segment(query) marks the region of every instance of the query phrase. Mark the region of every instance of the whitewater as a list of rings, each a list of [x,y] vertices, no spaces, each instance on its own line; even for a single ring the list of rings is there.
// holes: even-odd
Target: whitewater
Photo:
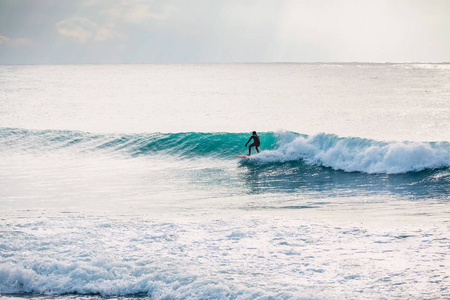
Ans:
[[[137,65],[0,66],[0,299],[347,299],[444,299],[450,297],[450,209],[450,66],[446,64],[206,64],[192,65],[158,64]],[[261,152],[246,159],[234,158],[247,152],[245,144],[254,129],[261,138]]]

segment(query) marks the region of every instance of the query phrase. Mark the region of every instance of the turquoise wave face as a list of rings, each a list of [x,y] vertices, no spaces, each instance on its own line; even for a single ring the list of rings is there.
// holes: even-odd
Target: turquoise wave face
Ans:
[[[155,134],[145,135],[139,138],[139,146],[132,151],[133,155],[147,155],[155,152],[192,158],[199,156],[228,157],[235,155],[248,153],[245,144],[251,135],[242,133],[174,133],[172,134]],[[276,143],[276,137],[274,133],[260,133],[259,135],[263,145],[260,149],[273,149]]]
[[[52,130],[31,130],[3,128],[0,132],[1,151],[9,150],[36,151],[60,150],[64,149],[85,152],[107,152],[128,155],[133,157],[157,154],[170,155],[186,158],[195,158],[200,156],[227,157],[245,154],[249,151],[245,145],[251,135],[250,133],[201,133],[197,132],[175,133],[154,133],[132,134],[93,134],[84,132]],[[261,150],[275,149],[277,138],[273,132],[259,133],[262,144]]]

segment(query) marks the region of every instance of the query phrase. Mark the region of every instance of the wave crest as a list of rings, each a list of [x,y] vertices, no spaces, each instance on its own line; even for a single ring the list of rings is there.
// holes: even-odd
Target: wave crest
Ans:
[[[284,162],[301,160],[310,165],[318,165],[348,172],[381,173],[392,174],[443,168],[448,168],[450,164],[450,144],[446,142],[427,143],[417,142],[382,142],[359,138],[341,138],[335,135],[323,133],[309,136],[292,133],[280,133],[278,139],[278,145],[276,149],[262,152],[260,155],[253,157],[253,161],[264,163]]]

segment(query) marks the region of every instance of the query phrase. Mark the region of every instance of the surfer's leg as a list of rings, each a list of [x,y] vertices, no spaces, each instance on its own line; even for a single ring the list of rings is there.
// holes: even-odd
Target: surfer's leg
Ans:
[[[258,154],[259,152],[258,146],[255,146],[255,148],[257,152]]]
[[[256,146],[255,145],[253,142],[249,147],[249,157],[251,154],[251,148]]]

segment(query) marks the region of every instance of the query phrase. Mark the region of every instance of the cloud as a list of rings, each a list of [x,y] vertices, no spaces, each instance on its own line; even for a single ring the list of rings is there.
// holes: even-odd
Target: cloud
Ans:
[[[143,0],[130,0],[114,1],[92,0],[88,0],[83,4],[86,6],[96,7],[101,15],[108,16],[111,20],[129,23],[142,23],[152,19],[160,20],[166,18],[166,12],[157,12],[155,11],[158,4],[153,1]],[[166,8],[171,5],[163,4]]]
[[[75,40],[80,43],[85,43],[89,41],[102,42],[109,40],[115,39],[120,37],[120,34],[117,33],[112,29],[113,25],[99,25],[83,17],[74,17],[61,21],[56,24],[56,28],[59,33],[64,36],[69,37]]]
[[[4,45],[12,47],[27,47],[32,46],[34,45],[33,41],[29,38],[9,38],[5,36],[0,36],[0,45]]]
[[[133,23],[139,23],[147,20],[148,19],[164,19],[164,16],[162,15],[151,12],[150,9],[149,5],[143,4],[138,4],[128,8],[128,9],[124,15],[124,20]]]

